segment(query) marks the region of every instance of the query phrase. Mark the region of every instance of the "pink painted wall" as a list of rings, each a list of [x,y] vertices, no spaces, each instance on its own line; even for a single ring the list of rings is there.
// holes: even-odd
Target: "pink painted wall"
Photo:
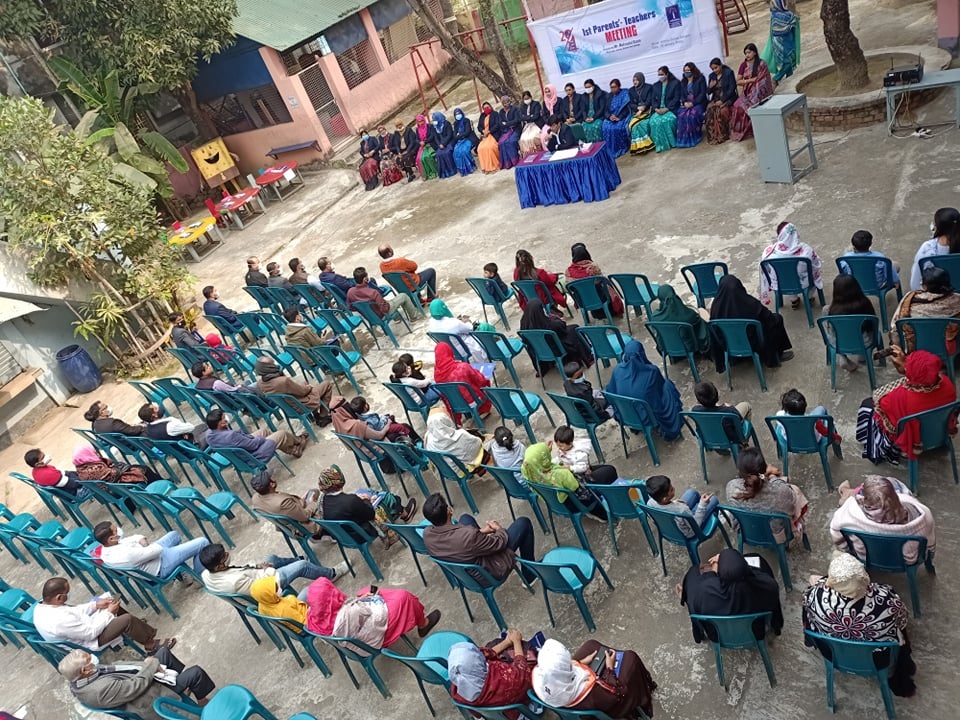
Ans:
[[[938,46],[949,51],[956,57],[958,53],[958,44],[960,44],[960,0],[937,0]]]

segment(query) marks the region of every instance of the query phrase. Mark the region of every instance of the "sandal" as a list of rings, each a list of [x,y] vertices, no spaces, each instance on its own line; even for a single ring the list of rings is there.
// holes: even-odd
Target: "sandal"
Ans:
[[[403,510],[397,519],[401,522],[407,522],[415,515],[418,505],[416,498],[411,498],[403,509]]]
[[[156,652],[161,648],[166,648],[171,651],[177,643],[177,638],[164,638],[166,639],[154,640],[152,645],[145,645],[145,650],[147,650],[148,654],[152,654]]]
[[[793,310],[797,310],[799,309],[801,305],[801,300],[798,298],[796,298],[791,301],[791,306]]]

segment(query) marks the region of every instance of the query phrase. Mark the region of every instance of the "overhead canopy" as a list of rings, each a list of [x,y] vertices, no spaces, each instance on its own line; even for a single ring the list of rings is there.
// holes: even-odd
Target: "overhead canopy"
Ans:
[[[0,324],[23,316],[33,312],[46,310],[47,309],[28,302],[4,297],[0,297]]]
[[[236,35],[248,38],[279,51],[284,51],[297,46],[323,33],[328,28],[374,4],[377,0],[237,0],[238,15],[232,24]]]

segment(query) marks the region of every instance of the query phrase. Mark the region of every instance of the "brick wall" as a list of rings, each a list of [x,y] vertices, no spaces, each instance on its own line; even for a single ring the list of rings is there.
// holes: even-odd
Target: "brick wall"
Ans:
[[[812,131],[832,131],[853,129],[886,122],[886,93],[878,99],[867,101],[855,107],[808,107]],[[939,96],[943,88],[936,88],[917,92],[907,93],[897,98],[898,104],[903,98],[901,107],[915,109],[929,103]],[[787,117],[787,126],[793,130],[801,130],[803,126],[802,115],[793,114]],[[808,103],[823,104],[826,100],[808,98]]]

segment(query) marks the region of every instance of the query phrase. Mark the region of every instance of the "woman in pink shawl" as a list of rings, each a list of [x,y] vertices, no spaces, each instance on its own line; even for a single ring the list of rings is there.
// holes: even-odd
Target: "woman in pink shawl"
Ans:
[[[441,616],[441,611],[436,609],[425,615],[423,606],[417,596],[404,589],[382,588],[372,595],[367,588],[360,589],[356,598],[350,599],[327,578],[319,578],[312,582],[307,591],[308,612],[306,626],[310,632],[320,635],[336,635],[348,630],[357,634],[349,635],[377,648],[388,647],[414,628],[418,628],[418,635],[423,638],[435,627]],[[381,603],[386,605],[386,628],[381,637],[382,625],[376,620],[378,613],[366,613],[362,603]],[[374,622],[365,628],[364,617],[372,617]]]
[[[554,109],[557,105],[558,97],[556,88],[549,84],[544,87],[543,104],[543,118],[545,122],[540,132],[541,144],[544,149],[546,149],[550,131],[550,124],[546,122],[548,118],[554,114]]]
[[[777,242],[768,246],[762,253],[761,261],[786,258],[808,258],[811,262],[813,272],[812,285],[805,266],[798,263],[798,272],[802,286],[810,292],[814,287],[822,291],[823,283],[821,271],[821,262],[815,251],[808,245],[800,241],[797,228],[792,223],[782,222],[777,228],[778,236]],[[775,275],[771,272],[769,280],[761,268],[760,273],[760,300],[766,306],[770,306],[773,302],[773,293],[777,288],[777,280]],[[795,310],[800,304],[800,298],[793,298],[792,305]]]
[[[416,164],[423,180],[439,177],[435,153],[438,142],[437,134],[433,125],[427,122],[426,117],[421,114],[416,117],[416,130],[420,143],[419,149],[416,158]]]
[[[749,42],[744,49],[745,60],[741,63],[737,75],[737,84],[740,95],[731,107],[730,124],[730,137],[735,141],[741,141],[753,136],[752,124],[747,110],[773,94],[773,80],[767,65],[760,57],[756,45]]]

